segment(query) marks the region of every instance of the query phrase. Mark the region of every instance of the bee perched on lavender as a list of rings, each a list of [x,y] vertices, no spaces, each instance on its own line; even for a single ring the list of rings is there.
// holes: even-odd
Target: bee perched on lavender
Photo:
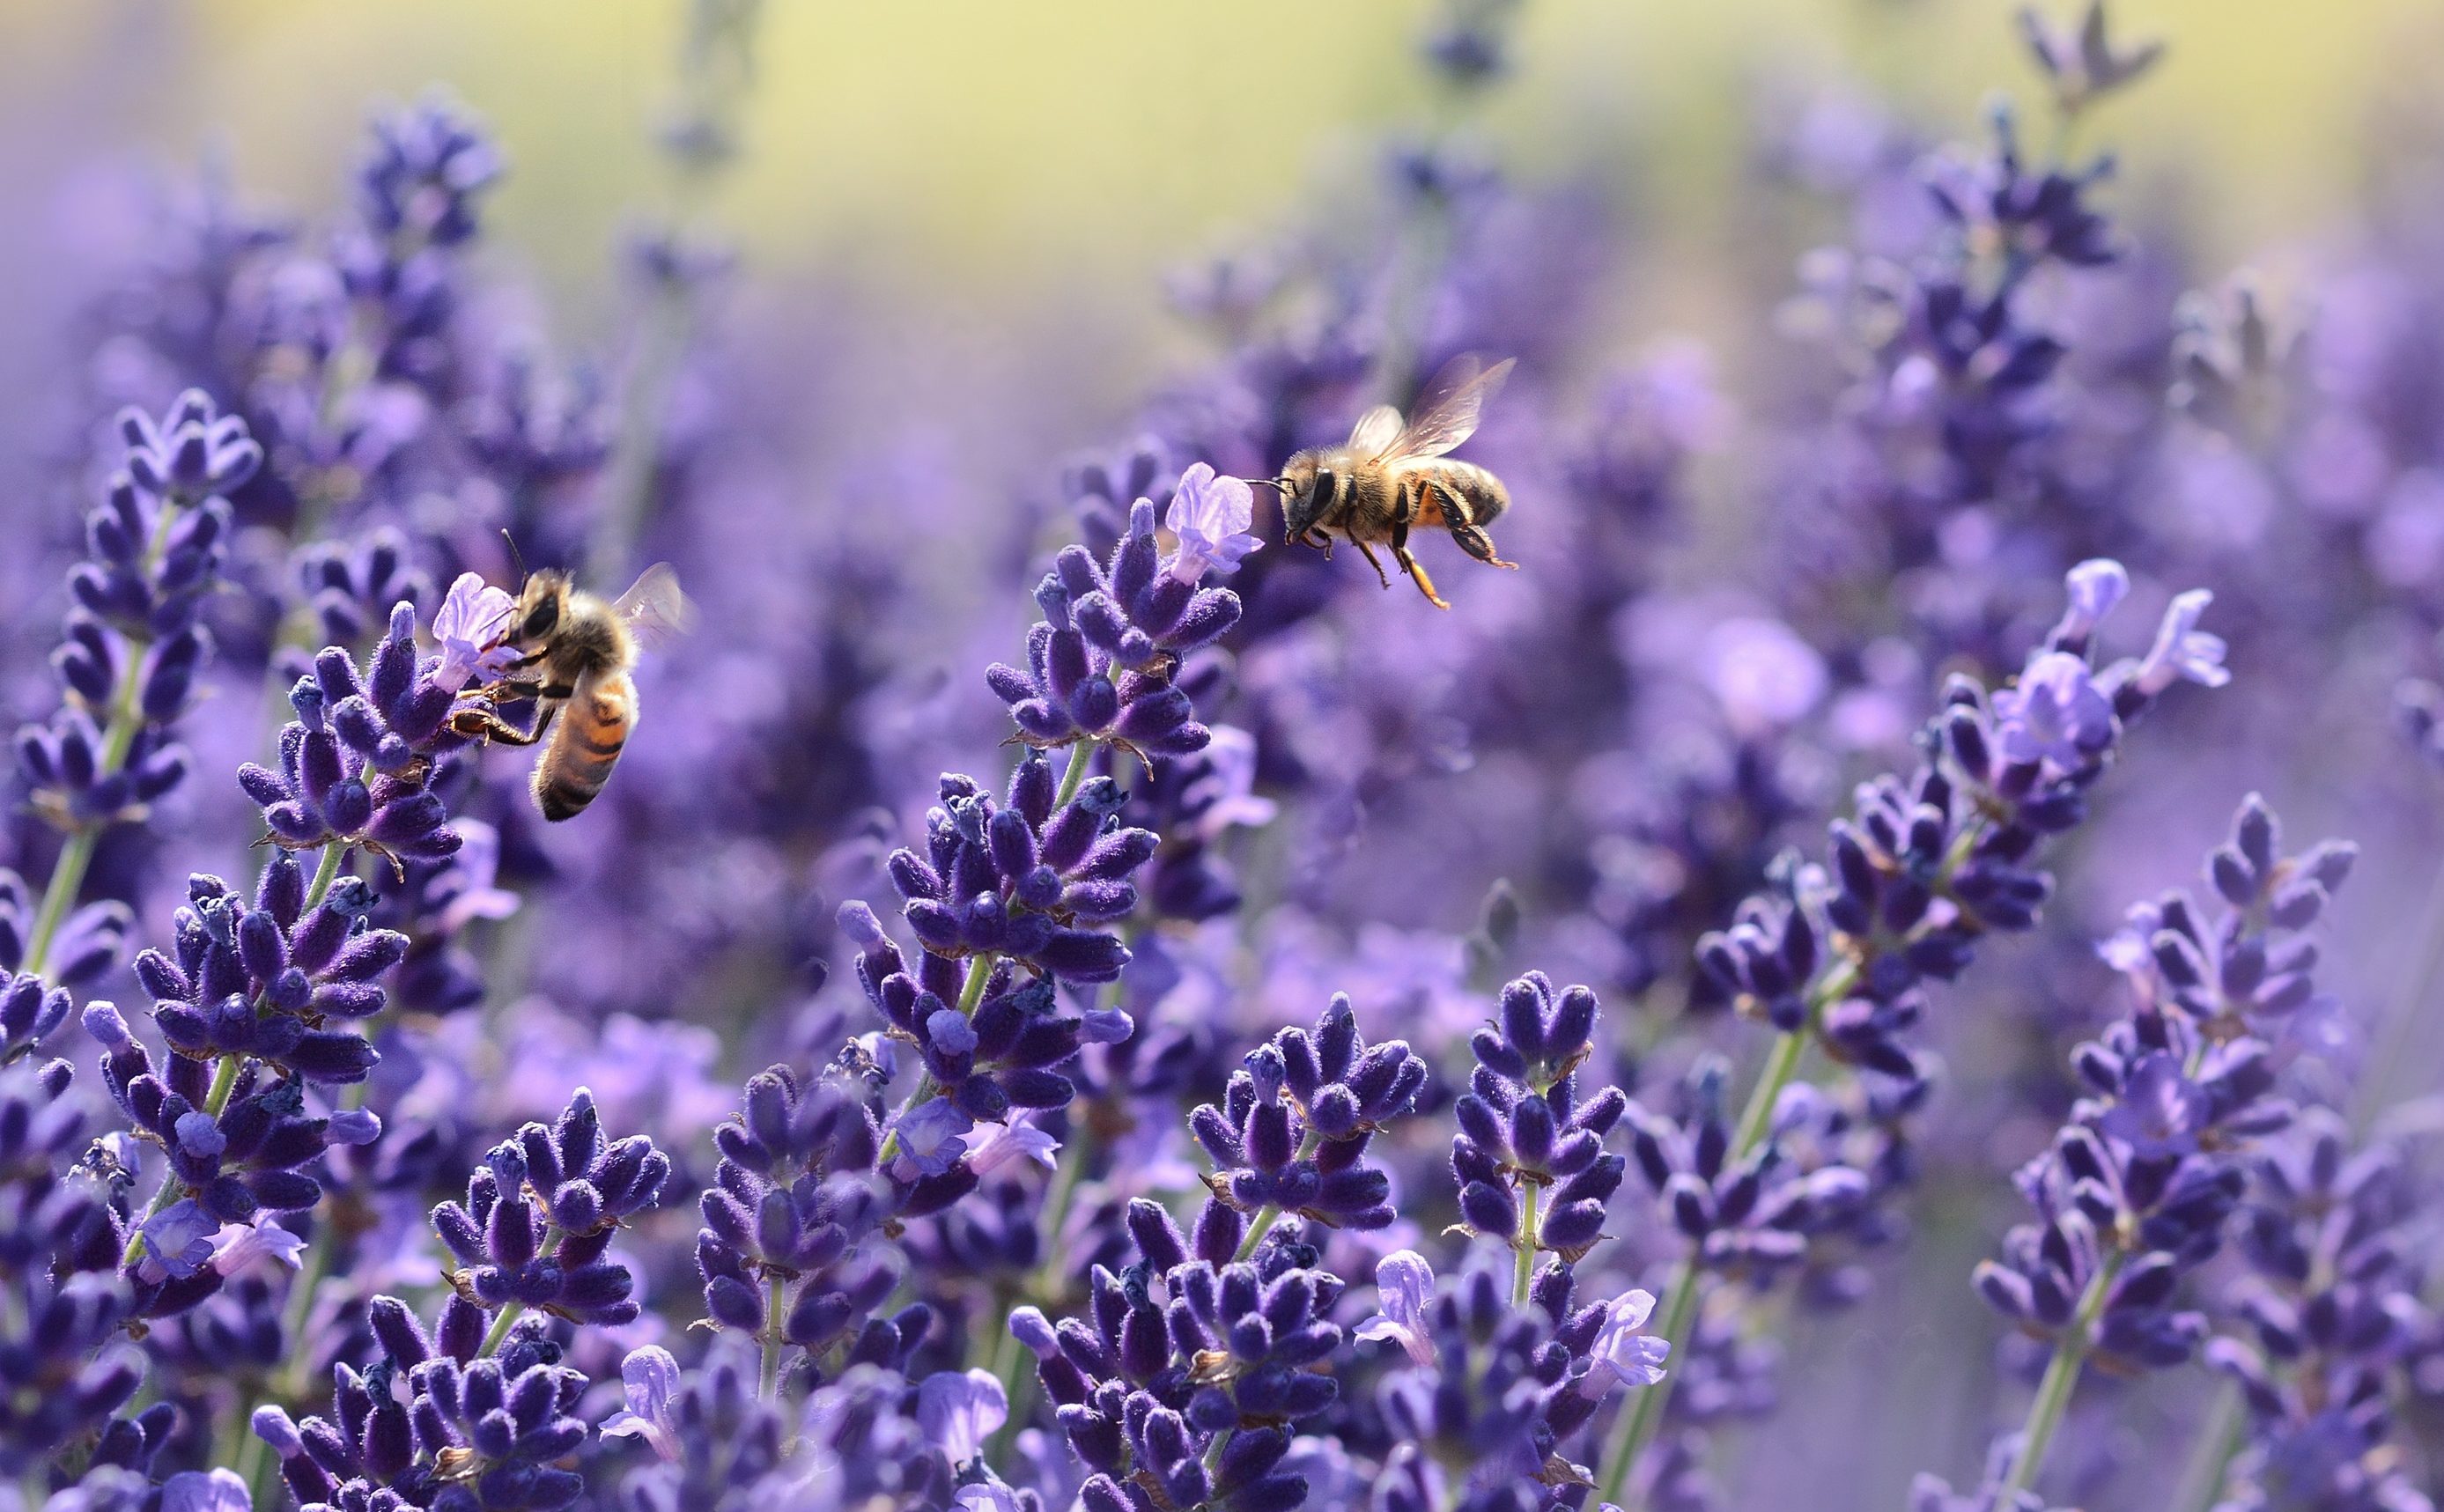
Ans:
[[[1413,416],[1406,423],[1392,405],[1377,406],[1360,418],[1345,444],[1304,451],[1292,455],[1273,484],[1283,496],[1287,543],[1319,545],[1329,555],[1334,535],[1356,544],[1387,590],[1391,583],[1370,544],[1387,543],[1397,562],[1435,608],[1450,609],[1408,546],[1411,528],[1444,527],[1470,557],[1497,567],[1513,568],[1518,564],[1500,559],[1485,527],[1509,508],[1509,491],[1495,475],[1481,466],[1445,456],[1474,433],[1483,405],[1502,387],[1515,362],[1508,359],[1489,368],[1472,353],[1452,359],[1426,387]]]
[[[614,602],[577,588],[566,574],[546,568],[528,576],[500,644],[519,653],[508,665],[509,674],[482,691],[486,703],[460,711],[459,730],[524,747],[550,739],[533,771],[532,792],[539,811],[547,821],[563,821],[584,810],[606,784],[640,712],[632,674],[641,645],[688,629],[694,613],[668,565],[657,563]],[[539,707],[532,727],[522,730],[492,714],[489,703],[531,697]],[[553,732],[553,718],[565,708],[567,716]]]

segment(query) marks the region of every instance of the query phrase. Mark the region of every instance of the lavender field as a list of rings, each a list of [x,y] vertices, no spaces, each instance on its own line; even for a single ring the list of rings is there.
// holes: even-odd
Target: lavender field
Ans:
[[[1750,39],[1705,126],[1547,88],[1579,35],[1523,0],[1355,6],[1314,22],[1203,17],[1231,46],[1186,60],[1117,32],[1110,105],[1158,142],[1245,113],[1250,135],[1158,165],[1014,114],[1007,151],[934,178],[866,92],[813,100],[804,14],[756,0],[672,0],[599,22],[652,30],[653,77],[537,66],[631,118],[601,150],[489,74],[364,101],[319,189],[268,194],[247,164],[311,158],[310,133],[190,130],[165,101],[234,98],[206,8],[98,3],[82,63],[0,89],[0,710],[14,732],[0,834],[0,1512],[2432,1512],[2444,1453],[2444,28],[2365,29],[2346,149],[2293,174],[2296,97],[2171,127],[2151,91],[2257,88],[2152,10],[1845,2],[1882,27],[1883,81]],[[820,252],[779,255],[772,185],[810,223],[874,161],[962,267],[896,251],[849,188]],[[1113,220],[1012,219],[997,174],[1097,180]],[[1946,83],[1935,15],[1986,35],[1992,76]],[[864,137],[786,134],[779,108],[873,113]],[[1289,137],[1294,98],[1347,76],[1331,132]],[[851,28],[829,59],[889,93]],[[1251,169],[1293,138],[1310,164],[1271,183]]]

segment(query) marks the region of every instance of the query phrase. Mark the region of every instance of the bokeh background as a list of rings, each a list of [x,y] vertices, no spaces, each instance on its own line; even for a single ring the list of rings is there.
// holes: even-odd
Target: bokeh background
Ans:
[[[1091,0],[1058,7],[775,5],[760,24],[753,78],[737,114],[747,155],[695,207],[722,227],[763,280],[822,279],[890,304],[915,336],[939,323],[998,323],[1050,341],[1029,354],[1116,408],[1160,372],[1176,325],[1162,318],[1161,278],[1177,265],[1240,245],[1281,215],[1344,196],[1372,171],[1383,134],[1432,117],[1433,86],[1410,63],[1433,7],[1421,0],[1199,8]],[[678,7],[648,0],[358,5],[9,2],[0,80],[19,252],[75,250],[51,215],[99,164],[183,169],[217,156],[246,191],[274,204],[309,207],[335,192],[371,101],[408,99],[443,83],[496,125],[516,170],[494,200],[495,255],[528,266],[572,337],[606,322],[618,297],[607,248],[639,210],[668,208],[678,194],[653,137],[677,102]],[[1515,81],[1484,107],[1482,125],[1519,174],[1595,183],[1640,212],[1641,267],[1616,318],[1627,331],[1704,328],[1732,294],[1707,276],[1738,230],[1728,184],[1755,150],[1760,108],[1819,89],[1852,90],[1926,123],[1969,124],[1989,91],[2027,82],[2009,6],[1997,0],[1731,0],[1704,6],[1559,0],[1530,7],[1518,25]],[[2207,262],[2277,258],[2350,213],[2386,113],[2431,87],[2444,24],[2421,0],[2346,0],[2304,18],[2285,5],[2138,0],[2120,19],[2132,34],[2177,39],[2177,62],[2107,113],[2142,205],[2179,216]]]
[[[1532,211],[1470,252],[1534,295],[1547,262],[1567,271],[1569,337],[1539,348],[1485,440],[1520,494],[1516,581],[1434,558],[1458,629],[1347,574],[1322,644],[1267,665],[1263,719],[1302,767],[1297,817],[1243,847],[1251,890],[1293,913],[1239,970],[1238,1028],[1310,1017],[1292,982],[1412,1004],[1461,995],[1476,903],[1498,876],[1521,883],[1539,959],[1642,1004],[1620,1057],[1669,1038],[1687,978],[1603,900],[1623,848],[1551,832],[1619,818],[1601,794],[1645,781],[1677,707],[1667,697],[1602,737],[1499,730],[1505,690],[1419,677],[1413,724],[1344,692],[1402,652],[1515,678],[1503,643],[1565,641],[1538,595],[1602,522],[1553,505],[1606,418],[1604,379],[1635,368],[1634,419],[1671,433],[1671,501],[1624,580],[1666,591],[1654,620],[1624,600],[1588,611],[1639,687],[1711,620],[1776,615],[1825,645],[1833,686],[1792,791],[1813,806],[1760,820],[1742,857],[1805,832],[1883,761],[1940,666],[2005,667],[2047,615],[2072,542],[2133,543],[2150,613],[2170,587],[2216,587],[2250,692],[2152,727],[2077,848],[2043,940],[2005,944],[1976,1003],[1939,1037],[1954,1080],[1913,1237],[1861,1309],[1790,1320],[1780,1413],[1720,1456],[1740,1505],[1894,1506],[1916,1468],[1966,1477],[2019,1395],[1965,1276],[2015,1214],[2003,1172],[2039,1148],[2061,1101],[2059,1049],[2107,1014],[2114,986],[2087,950],[2131,900],[2187,879],[2243,792],[2264,788],[2305,839],[2339,831],[2368,845],[2328,970],[2370,1032],[2434,1003],[2435,794],[2393,719],[2396,684],[2432,674],[2444,532],[2433,489],[2387,528],[2403,478],[2435,481],[2435,297],[2420,284],[2444,72],[2444,14],[2428,0],[2292,4],[2129,0],[2116,27],[2172,46],[2154,76],[2083,120],[2074,156],[2113,151],[2119,174],[2100,194],[2137,252],[2102,295],[2070,304],[2093,393],[2165,392],[2176,297],[2250,269],[2286,318],[2336,307],[2361,351],[2410,329],[2416,351],[2381,404],[2342,381],[2312,403],[2382,413],[2383,477],[2314,519],[2320,461],[2266,464],[2280,487],[2194,468],[2177,442],[2082,497],[2125,515],[1982,563],[1956,614],[1887,584],[1864,603],[1829,603],[1765,560],[1810,509],[1788,470],[1812,423],[1845,413],[1792,304],[1810,249],[1883,235],[1914,182],[1892,166],[1934,141],[1982,141],[1989,98],[2040,99],[2009,6],[1963,0],[1528,0],[1501,84],[1459,102],[1416,59],[1436,4],[768,3],[749,59],[684,60],[685,8],[639,0],[344,4],[8,0],[0,23],[0,484],[65,538],[108,401],[151,396],[157,374],[116,360],[92,313],[145,267],[161,187],[217,174],[240,200],[318,223],[342,204],[369,105],[444,88],[491,125],[509,162],[467,276],[484,318],[585,370],[617,375],[653,337],[626,255],[641,228],[679,227],[735,260],[691,321],[719,377],[673,384],[670,431],[713,452],[661,538],[713,613],[707,634],[647,680],[648,728],[683,681],[707,706],[664,723],[619,779],[637,807],[588,835],[536,839],[564,894],[527,908],[487,949],[496,1005],[544,1000],[557,1060],[528,1045],[529,1101],[602,1053],[698,1058],[687,1096],[638,1086],[678,1122],[717,1105],[797,993],[874,811],[913,819],[940,765],[993,766],[999,725],[975,668],[1017,653],[1041,557],[1075,532],[1062,468],[1142,428],[1144,399],[1230,347],[1177,306],[1223,257],[1324,246],[1361,265],[1404,256],[1387,144],[1465,140]],[[2083,1442],[2110,1506],[2159,1505],[2197,1389],[2150,1386],[2107,1398]],[[5,570],[9,714],[42,708],[54,587]],[[211,782],[172,872],[243,865],[246,809]],[[653,797],[695,783],[743,784],[717,848]],[[666,129],[708,111],[735,137],[737,157],[710,169],[675,161]],[[266,724],[251,712],[193,732],[207,774],[251,755]],[[2435,1087],[2434,1035],[2387,1039],[2390,1096]],[[722,762],[743,730],[771,741],[749,772]],[[714,1028],[713,1039],[654,1040],[639,1023]],[[138,912],[157,922],[176,890],[156,879]]]

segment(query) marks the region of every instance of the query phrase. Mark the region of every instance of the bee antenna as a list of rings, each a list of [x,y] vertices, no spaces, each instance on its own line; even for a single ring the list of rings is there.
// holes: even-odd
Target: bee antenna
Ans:
[[[519,548],[510,530],[505,526],[500,531],[507,546],[519,579],[522,582],[528,575]]]
[[[1286,492],[1287,479],[1282,477],[1257,478],[1237,480],[1253,487],[1257,486],[1273,488],[1277,492]]]

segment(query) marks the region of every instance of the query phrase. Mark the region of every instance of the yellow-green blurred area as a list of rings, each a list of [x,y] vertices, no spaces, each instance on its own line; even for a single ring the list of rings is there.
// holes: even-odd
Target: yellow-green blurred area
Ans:
[[[1424,0],[874,0],[863,5],[767,0],[742,127],[747,153],[702,209],[763,274],[815,268],[858,286],[952,289],[970,314],[1052,286],[1089,289],[1152,315],[1161,269],[1343,194],[1373,162],[1385,130],[1422,121],[1428,95],[1414,46],[1434,8]],[[0,121],[47,123],[56,151],[135,155],[175,168],[221,150],[250,197],[312,212],[337,191],[368,102],[445,84],[496,123],[514,169],[491,212],[498,238],[543,277],[565,319],[599,315],[613,286],[608,249],[630,213],[667,208],[674,182],[652,134],[674,106],[682,0],[8,0],[0,6]],[[1528,0],[1515,80],[1492,97],[1482,124],[1514,173],[1609,175],[1636,195],[1644,254],[1659,267],[1700,267],[1723,233],[1724,183],[1742,169],[1758,103],[1785,81],[1847,80],[1934,127],[1973,132],[1981,98],[1999,85],[2033,101],[2035,83],[2003,0]],[[2104,113],[2095,136],[2122,148],[2125,181],[2151,196],[2176,185],[2206,256],[2218,267],[2321,230],[2347,210],[2380,101],[2428,93],[2444,76],[2444,11],[2431,0],[2130,0],[2114,10],[2120,31],[2172,42],[2168,65]]]

